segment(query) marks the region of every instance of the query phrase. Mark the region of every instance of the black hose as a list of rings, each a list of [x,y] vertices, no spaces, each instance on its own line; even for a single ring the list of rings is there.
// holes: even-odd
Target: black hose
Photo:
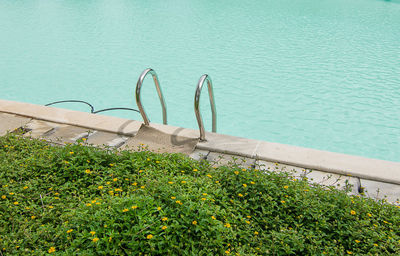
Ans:
[[[95,108],[89,103],[85,101],[79,100],[61,100],[63,101],[58,101],[46,104],[45,106],[48,106],[60,103],[68,103],[72,102],[83,103],[87,105],[91,108],[91,113],[96,114],[102,112],[113,110],[125,110],[134,111],[140,113],[140,111],[135,109],[129,108],[108,108],[100,110],[95,111]]]
[[[87,105],[91,108],[91,113],[94,113],[94,107],[89,103],[84,101],[78,100],[64,100],[62,101],[58,101],[46,104],[45,106],[48,106],[60,103],[65,103],[74,102],[83,103]]]
[[[105,109],[99,110],[93,112],[93,114],[95,114],[106,111],[113,110],[127,110],[134,111],[140,113],[138,110],[130,108],[109,108]]]

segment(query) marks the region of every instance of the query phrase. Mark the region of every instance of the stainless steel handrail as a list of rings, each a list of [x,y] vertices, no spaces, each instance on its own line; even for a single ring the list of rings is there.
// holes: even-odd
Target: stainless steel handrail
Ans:
[[[197,85],[195,94],[194,103],[194,107],[195,113],[199,127],[200,133],[200,141],[205,141],[205,132],[203,123],[199,108],[200,106],[200,95],[204,82],[207,81],[209,97],[212,114],[212,132],[216,132],[216,110],[213,92],[212,82],[210,77],[206,74],[205,74],[200,77],[200,78]]]
[[[137,105],[142,116],[144,121],[145,125],[149,125],[149,119],[148,119],[144,109],[141,102],[141,95],[140,95],[142,84],[147,74],[151,74],[153,78],[160,101],[162,107],[163,115],[163,124],[167,124],[167,117],[165,101],[161,90],[160,85],[157,74],[156,73],[153,69],[149,68],[145,70],[144,70],[140,76],[137,83],[135,92],[136,100]]]

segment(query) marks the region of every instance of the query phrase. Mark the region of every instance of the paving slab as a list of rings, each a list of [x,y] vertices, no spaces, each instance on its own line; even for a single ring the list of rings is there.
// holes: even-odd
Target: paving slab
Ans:
[[[206,150],[195,149],[189,156],[190,157],[195,160],[206,160],[208,155],[210,152]]]
[[[381,182],[364,179],[360,179],[361,186],[364,190],[364,193],[369,197],[376,199],[386,199],[388,202],[395,203],[400,206],[400,185]]]
[[[103,147],[101,146],[112,147],[117,148],[123,145],[130,137],[114,133],[99,131],[93,131],[95,132],[91,133],[86,142],[89,144],[94,144],[92,145]]]
[[[350,186],[352,190],[348,193],[354,195],[359,195],[359,191],[360,183],[359,178],[335,174],[324,172],[313,170],[306,170],[304,177],[306,177],[309,183],[315,183],[326,186],[333,186],[337,188],[338,189],[345,189]]]
[[[215,152],[230,154],[250,158],[254,158],[254,152],[256,151],[260,141],[244,138],[221,134],[206,132],[206,137],[207,141],[202,141],[198,143],[197,148],[200,149],[207,150]]]
[[[6,134],[8,132],[10,132],[18,128],[22,127],[26,124],[32,119],[30,118],[24,117],[13,115],[15,114],[0,113],[0,136],[2,136]]]
[[[84,128],[75,126],[65,126],[63,127],[57,127],[49,132],[43,135],[43,138],[54,143],[63,144],[70,143],[74,143],[78,140],[83,138],[87,138],[93,131],[89,130],[88,128]]]
[[[142,148],[158,153],[182,153],[188,155],[190,155],[194,150],[198,141],[198,138],[189,138],[174,134],[166,133],[162,131],[150,126],[142,125],[139,130],[137,134],[133,137],[127,140],[125,144],[120,148],[123,150],[135,150],[133,151],[141,150]]]
[[[28,136],[34,138],[41,138],[45,136],[45,134],[49,134],[52,130],[63,127],[64,127],[68,126],[63,124],[58,123],[50,122],[39,120],[32,119],[29,123],[28,122],[25,126],[28,132],[24,134],[24,136]]]
[[[264,171],[268,171],[281,172],[285,171],[286,172],[290,172],[293,177],[296,178],[302,178],[305,176],[306,172],[310,170],[299,167],[279,163],[260,160],[256,160],[255,164],[255,168]]]
[[[212,166],[216,167],[225,165],[226,166],[232,166],[237,165],[242,168],[251,168],[253,167],[255,163],[255,159],[254,159],[243,157],[227,154],[214,152],[210,152],[207,156],[207,160],[210,162]]]

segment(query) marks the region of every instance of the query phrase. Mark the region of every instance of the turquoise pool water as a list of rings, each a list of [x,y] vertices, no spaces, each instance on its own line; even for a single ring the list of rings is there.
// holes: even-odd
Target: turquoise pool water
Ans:
[[[99,109],[110,107],[136,107],[134,100],[134,88],[139,75],[147,67],[153,67],[158,73],[167,103],[169,124],[191,128],[197,128],[193,107],[195,85],[202,74],[207,73],[213,78],[218,116],[218,132],[238,136],[394,161],[400,161],[400,1],[356,0],[317,0],[191,1],[187,0],[155,1],[114,0],[110,1],[25,1],[1,0],[0,8],[0,98],[40,104],[66,99],[86,100]],[[161,109],[152,82],[149,78],[144,85],[143,103],[152,122],[162,123]],[[212,127],[206,89],[202,96],[203,117],[208,130]],[[106,114],[141,120],[140,114],[120,111]],[[88,111],[87,107],[74,104],[64,104],[59,107]]]

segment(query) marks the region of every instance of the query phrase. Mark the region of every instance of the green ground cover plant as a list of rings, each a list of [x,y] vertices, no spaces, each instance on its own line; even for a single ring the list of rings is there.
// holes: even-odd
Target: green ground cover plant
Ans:
[[[213,168],[207,161],[195,161],[180,154],[157,154],[143,150],[136,152],[105,150],[86,145],[84,141],[62,147],[50,145],[46,142],[11,134],[0,138],[0,255],[237,255],[400,255],[400,210],[398,206],[366,198],[351,196],[334,188],[308,184],[305,180],[296,179],[288,172],[265,172],[255,169],[243,169],[234,166]]]

